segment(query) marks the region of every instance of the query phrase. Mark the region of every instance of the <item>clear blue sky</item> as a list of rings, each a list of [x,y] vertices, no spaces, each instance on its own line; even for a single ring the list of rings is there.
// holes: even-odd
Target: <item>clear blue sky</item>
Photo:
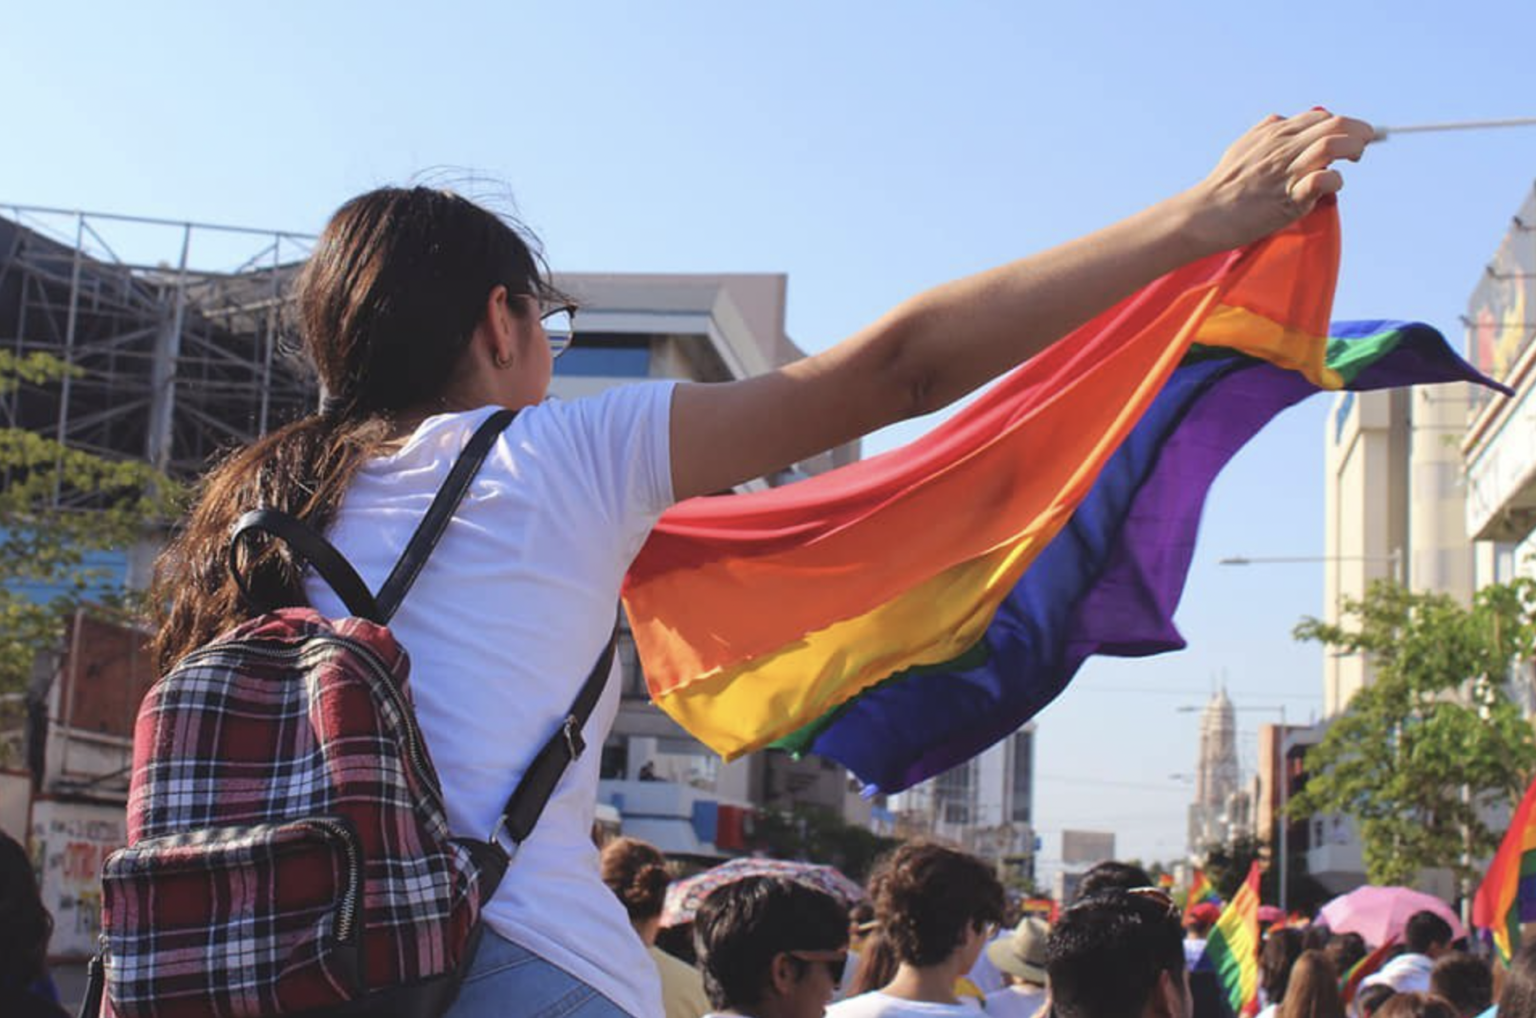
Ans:
[[[1323,105],[1383,124],[1536,114],[1536,8],[1529,2],[1292,5],[1221,3],[689,3],[429,4],[357,3],[14,5],[0,34],[0,94],[6,95],[0,201],[315,231],[334,207],[358,191],[443,166],[482,174],[513,195],[557,267],[574,270],[788,272],[790,334],[813,351],[836,341],[913,291],[1080,234],[1198,180],[1230,140],[1262,115]],[[1282,703],[1301,720],[1321,704],[1320,654],[1289,642],[1290,625],[1321,607],[1321,567],[1217,568],[1222,556],[1321,554],[1323,398],[1280,419],[1233,464],[1214,490],[1179,620],[1191,649],[1153,661],[1091,663],[1072,689],[1040,717],[1038,811],[1048,870],[1064,826],[1116,829],[1123,854],[1166,860],[1182,851],[1187,788],[1168,777],[1194,768],[1196,717],[1174,707],[1201,703],[1222,674],[1238,706]],[[1392,139],[1351,170],[1342,206],[1347,240],[1335,316],[1423,318],[1460,337],[1457,316],[1536,173],[1536,130]],[[870,443],[880,449],[916,432],[910,427]],[[1248,732],[1265,717],[1238,715]]]

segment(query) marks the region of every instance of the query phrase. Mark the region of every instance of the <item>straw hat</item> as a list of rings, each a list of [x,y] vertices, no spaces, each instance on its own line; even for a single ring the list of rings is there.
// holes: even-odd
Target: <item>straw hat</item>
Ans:
[[[1048,923],[1038,917],[1031,916],[1023,919],[1008,937],[995,940],[986,947],[987,958],[1001,971],[1030,983],[1043,985],[1047,982],[1046,963],[1046,942],[1049,931]]]

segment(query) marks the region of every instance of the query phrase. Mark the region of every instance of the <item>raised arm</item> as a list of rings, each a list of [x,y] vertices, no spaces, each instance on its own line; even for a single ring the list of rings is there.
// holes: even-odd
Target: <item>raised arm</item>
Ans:
[[[1357,159],[1372,136],[1370,125],[1317,110],[1287,119],[1270,117],[1248,132],[1227,151],[1211,175],[1194,188],[1095,233],[1021,260],[937,287],[900,304],[871,325],[832,348],[763,375],[728,383],[679,385],[671,412],[672,476],[677,499],[724,490],[900,420],[939,409],[1036,354],[1100,312],[1165,273],[1204,256],[1252,242],[1305,215],[1319,199],[1340,189],[1343,180],[1330,166],[1336,159]]]

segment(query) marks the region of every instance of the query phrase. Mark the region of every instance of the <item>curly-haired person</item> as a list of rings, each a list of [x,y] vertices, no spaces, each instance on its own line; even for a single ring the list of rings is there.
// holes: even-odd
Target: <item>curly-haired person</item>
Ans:
[[[1005,901],[1003,889],[991,867],[973,856],[935,844],[919,842],[902,846],[887,859],[871,885],[875,892],[875,910],[881,933],[898,963],[895,976],[884,987],[835,1004],[827,1011],[829,1018],[901,1018],[905,1016],[976,1015],[975,1008],[961,1003],[954,992],[957,981],[968,972],[1004,917]]]

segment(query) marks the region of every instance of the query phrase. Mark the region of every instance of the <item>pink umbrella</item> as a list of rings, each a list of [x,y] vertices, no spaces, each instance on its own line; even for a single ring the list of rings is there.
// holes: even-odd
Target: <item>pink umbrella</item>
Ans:
[[[1391,936],[1401,937],[1408,919],[1417,912],[1430,911],[1444,919],[1451,927],[1455,938],[1466,937],[1466,929],[1453,911],[1437,897],[1404,887],[1379,887],[1366,885],[1333,900],[1322,908],[1317,919],[1335,933],[1356,932],[1372,945],[1381,945]]]
[[[1257,918],[1260,923],[1267,924],[1278,922],[1286,919],[1286,913],[1276,905],[1261,905],[1258,911]]]

